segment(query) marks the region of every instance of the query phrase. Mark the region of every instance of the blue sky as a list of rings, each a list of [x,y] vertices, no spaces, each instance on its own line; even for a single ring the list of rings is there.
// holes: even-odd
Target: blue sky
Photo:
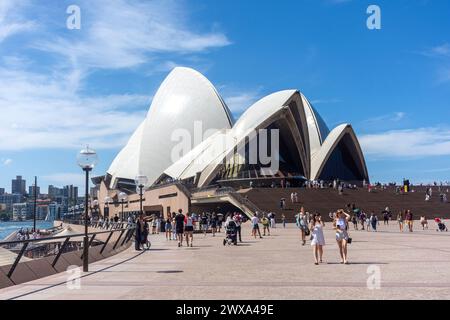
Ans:
[[[372,181],[399,181],[405,176],[416,182],[450,180],[450,1],[427,0],[366,1],[344,0],[262,1],[251,0],[179,1],[62,1],[0,0],[0,185],[10,189],[10,181],[16,174],[25,176],[29,183],[36,174],[43,189],[49,184],[82,184],[82,176],[75,162],[77,153],[87,142],[99,152],[100,162],[94,173],[99,175],[104,173],[114,157],[146,114],[153,95],[168,72],[176,65],[193,67],[206,75],[218,89],[236,116],[258,99],[277,90],[295,88],[303,92],[312,102],[330,127],[349,121],[355,128],[365,153]],[[74,3],[81,8],[81,30],[66,29],[66,8]],[[367,6],[376,3],[381,9],[381,30],[369,30],[366,26]]]

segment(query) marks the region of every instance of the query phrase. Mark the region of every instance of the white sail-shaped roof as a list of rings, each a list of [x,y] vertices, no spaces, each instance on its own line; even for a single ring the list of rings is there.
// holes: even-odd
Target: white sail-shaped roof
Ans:
[[[338,145],[341,140],[347,135],[350,137],[352,146],[355,151],[352,155],[360,169],[363,176],[368,180],[368,173],[364,157],[356,135],[353,130],[350,124],[341,124],[335,128],[330,132],[322,145],[318,151],[312,156],[311,161],[311,180],[319,179],[323,169],[325,166],[331,155]]]
[[[145,121],[143,121],[136,130],[131,137],[126,145],[115,158],[107,172],[109,174],[112,176],[110,188],[114,188],[118,178],[134,179],[138,174],[139,162],[140,148],[143,130]]]
[[[306,115],[309,135],[310,149],[311,156],[318,152],[323,142],[327,137],[329,133],[329,129],[321,117],[311,104],[307,98],[302,94],[301,94],[304,110]]]
[[[298,127],[298,123],[306,123],[304,113],[300,111],[299,95],[297,90],[284,90],[269,95],[261,99],[251,106],[240,118],[229,132],[225,140],[233,143],[227,143],[225,148],[218,155],[211,164],[204,166],[199,182],[199,186],[207,185],[212,179],[220,166],[226,158],[230,158],[236,147],[242,145],[247,137],[251,135],[255,130],[264,129],[277,120],[281,119],[285,119],[294,140],[295,140],[298,153],[305,171],[309,172],[304,141],[308,137],[304,137]],[[295,108],[301,119],[296,119],[293,110]],[[291,102],[295,102],[295,104],[291,106]]]
[[[279,128],[287,150],[292,151],[289,156],[298,168],[302,169],[306,177],[312,180],[319,179],[327,162],[339,143],[344,140],[345,148],[349,147],[354,153],[353,157],[358,168],[358,176],[364,176],[368,182],[368,175],[364,157],[355,134],[350,125],[344,124],[330,131],[324,121],[305,96],[296,90],[285,90],[274,93],[262,98],[246,110],[234,125],[232,116],[226,105],[212,84],[203,75],[189,68],[177,67],[169,74],[156,93],[146,118],[132,136],[127,144],[118,155],[109,168],[108,172],[112,177],[110,188],[115,188],[117,181],[121,179],[134,179],[137,174],[147,175],[150,185],[168,177],[181,180],[196,177],[195,181],[198,187],[207,185],[214,180],[225,161],[236,152],[236,148],[246,143],[246,138],[259,129]],[[174,150],[178,150],[181,137],[190,139],[188,150],[181,148],[186,152],[176,159]]]
[[[189,135],[193,148],[216,131],[225,128],[231,128],[233,120],[230,112],[212,84],[200,73],[190,68],[176,67],[163,82],[155,95],[146,119],[129,143],[119,154],[108,172],[116,178],[134,179],[137,174],[148,176],[149,185],[153,184],[163,171],[173,163],[171,151],[179,143],[180,135]],[[193,131],[196,126],[198,132]],[[137,161],[137,165],[133,162]]]

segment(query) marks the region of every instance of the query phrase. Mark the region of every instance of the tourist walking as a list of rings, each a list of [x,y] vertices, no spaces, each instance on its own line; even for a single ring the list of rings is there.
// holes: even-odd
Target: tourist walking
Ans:
[[[187,213],[184,222],[184,229],[185,233],[186,245],[192,247],[193,245],[193,236],[194,226],[193,219],[191,215],[191,213]]]
[[[239,213],[235,213],[235,216],[234,214],[233,219],[236,225],[236,230],[237,236],[239,240],[239,242],[242,242],[241,229],[242,219],[242,215]]]
[[[218,231],[220,234],[222,226],[223,222],[223,216],[222,214],[218,214],[218,220],[217,224],[218,228]]]
[[[350,217],[345,211],[341,209],[337,211],[335,219],[333,225],[336,232],[335,235],[338,246],[342,264],[348,264],[347,255],[347,245],[350,239],[346,230],[346,227],[350,218]]]
[[[144,231],[144,224],[143,215],[139,215],[138,219],[136,223],[135,240],[135,250],[137,251],[141,251],[141,243]]]
[[[302,207],[299,213],[296,217],[296,224],[299,229],[300,229],[301,233],[301,237],[302,245],[304,246],[306,243],[306,236],[308,223],[307,220],[307,216],[306,216],[304,207]]]
[[[383,217],[384,225],[389,225],[390,213],[388,206],[387,208],[386,206],[385,211],[384,209],[382,213]]]
[[[141,238],[141,244],[144,250],[146,249],[149,250],[150,248],[150,242],[148,239],[148,235],[149,237],[150,230],[148,222],[144,220],[143,223],[143,230]]]
[[[205,236],[206,236],[208,228],[208,217],[204,211],[201,217],[200,222],[201,230],[203,231],[204,235]]]
[[[169,213],[165,222],[165,228],[166,240],[172,240],[172,220],[170,214],[171,213]]]
[[[425,216],[421,216],[420,218],[420,222],[422,226],[423,230],[428,229],[428,222],[426,217]]]
[[[409,210],[407,210],[405,216],[406,223],[408,227],[409,232],[413,232],[413,215],[411,211]]]
[[[313,253],[315,264],[316,265],[323,262],[322,260],[323,254],[323,246],[325,246],[325,240],[323,232],[323,228],[326,224],[322,221],[320,213],[314,214],[310,224],[310,228],[312,236],[311,245],[313,248]]]
[[[177,228],[176,230],[176,214],[174,211],[172,214],[172,238],[173,240],[177,240],[178,238],[176,232]]]
[[[184,225],[185,217],[183,213],[182,214],[182,209],[179,209],[178,214],[175,216],[176,232],[178,243],[178,247],[181,247],[183,242]]]
[[[283,228],[286,228],[286,217],[283,213],[281,216],[281,217]]]
[[[404,222],[404,215],[402,211],[399,211],[398,216],[397,214],[397,219],[399,226],[400,233],[401,232],[403,232]]]
[[[365,230],[365,227],[366,215],[362,210],[359,217],[359,218],[361,225],[361,230]]]
[[[370,222],[372,231],[377,232],[378,218],[374,212],[372,212],[370,218]]]
[[[258,233],[259,237],[262,238],[259,227],[259,219],[257,215],[257,214],[251,218],[252,228],[252,237],[253,235],[256,240],[256,233]]]
[[[267,215],[263,214],[263,219],[262,217],[261,222],[263,226],[263,236],[266,236],[266,229],[269,237],[270,236],[269,219],[265,216]]]
[[[211,217],[210,221],[210,225],[211,227],[213,237],[215,237],[215,233],[217,232],[217,227],[218,221],[216,213],[214,212]]]
[[[157,219],[158,219],[156,215],[153,215],[152,220],[152,234],[156,234],[157,232]]]
[[[269,215],[270,223],[270,227],[274,229],[276,228],[276,223],[275,214],[274,212],[270,212]]]
[[[354,228],[354,230],[358,230],[358,219],[356,215],[357,214],[353,214],[351,221],[352,221]]]

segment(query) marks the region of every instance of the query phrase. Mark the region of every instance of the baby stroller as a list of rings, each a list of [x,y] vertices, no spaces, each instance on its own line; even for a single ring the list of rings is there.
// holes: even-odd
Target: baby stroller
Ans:
[[[232,220],[230,221],[229,221],[225,229],[226,236],[224,240],[223,241],[223,245],[230,245],[232,244],[237,245],[237,228],[236,223]]]
[[[437,223],[438,227],[439,228],[435,231],[441,231],[441,232],[445,231],[449,231],[448,230],[445,224],[440,218],[436,218],[435,221]]]

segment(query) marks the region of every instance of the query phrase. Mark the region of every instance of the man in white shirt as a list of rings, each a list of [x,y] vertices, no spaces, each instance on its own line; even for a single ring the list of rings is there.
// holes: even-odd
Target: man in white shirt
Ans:
[[[252,228],[252,237],[253,235],[256,239],[256,233],[258,233],[259,237],[262,238],[259,227],[259,218],[255,215],[251,218]]]

